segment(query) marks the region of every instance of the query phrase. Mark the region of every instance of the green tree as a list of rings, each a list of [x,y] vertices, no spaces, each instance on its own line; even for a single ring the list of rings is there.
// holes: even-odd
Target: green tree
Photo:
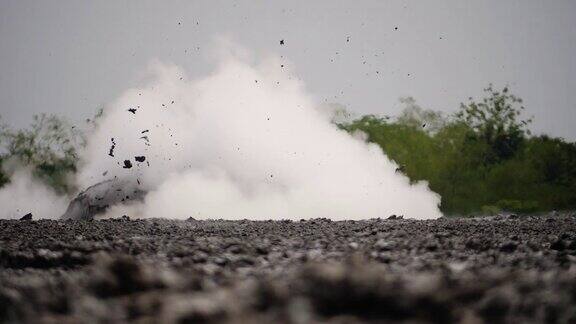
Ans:
[[[509,93],[508,87],[496,92],[490,85],[486,90],[486,97],[479,102],[470,101],[467,105],[462,104],[460,111],[451,118],[423,109],[411,98],[401,99],[405,107],[397,120],[371,115],[365,116],[340,126],[350,132],[361,131],[367,135],[367,140],[379,145],[387,155],[400,166],[399,170],[408,176],[412,181],[427,180],[431,189],[442,196],[441,208],[444,213],[465,215],[504,210],[523,213],[556,209],[576,209],[576,144],[545,136],[531,137],[527,127],[531,120],[521,118],[522,110],[521,99]],[[422,127],[424,123],[436,126],[433,131]]]
[[[457,119],[469,126],[472,131],[472,135],[469,140],[482,141],[490,147],[488,154],[484,157],[485,163],[495,163],[512,157],[520,147],[526,135],[530,134],[526,127],[533,120],[529,119],[520,119],[520,115],[525,108],[521,105],[522,99],[510,93],[507,86],[501,91],[494,90],[493,86],[490,85],[484,90],[487,96],[479,102],[475,102],[471,97],[468,104],[461,103],[460,111],[456,114]]]
[[[33,121],[28,129],[13,130],[5,125],[0,128],[0,144],[2,144],[2,161],[10,159],[16,160],[23,165],[30,167],[34,170],[34,175],[60,192],[66,192],[72,189],[68,183],[67,178],[70,174],[75,172],[78,159],[77,152],[78,148],[84,145],[85,140],[81,132],[58,117],[50,115],[41,114],[33,117]]]

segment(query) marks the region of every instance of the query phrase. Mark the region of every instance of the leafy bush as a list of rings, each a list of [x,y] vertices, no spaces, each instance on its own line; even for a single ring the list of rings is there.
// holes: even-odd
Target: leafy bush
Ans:
[[[43,114],[34,117],[33,121],[28,129],[13,130],[5,125],[0,126],[0,137],[1,151],[0,162],[5,163],[10,160],[15,160],[18,164],[32,168],[35,176],[53,188],[60,193],[73,191],[67,178],[75,172],[78,159],[77,149],[83,145],[85,140],[81,132],[58,117]],[[7,183],[8,177],[4,174],[0,174],[0,185]]]
[[[481,207],[481,213],[484,215],[494,215],[499,214],[502,210],[497,206],[489,205],[485,205]]]
[[[453,116],[445,116],[422,109],[411,99],[403,99],[406,109],[396,121],[371,115],[338,126],[350,132],[363,131],[367,136],[368,141],[378,144],[389,157],[401,166],[401,170],[413,181],[427,180],[431,189],[442,196],[441,210],[447,214],[457,214],[496,213],[502,210],[524,213],[556,209],[576,209],[576,145],[557,138],[551,138],[546,136],[532,137],[527,129],[531,119],[522,119],[521,99],[511,94],[508,88],[497,91],[490,85],[485,91],[487,97],[476,103],[471,99],[468,104],[462,104],[460,110]],[[432,132],[423,125],[435,125]]]
[[[524,213],[532,213],[538,211],[539,205],[537,201],[531,201],[509,200],[501,200],[497,202],[497,206],[502,210],[511,212]]]

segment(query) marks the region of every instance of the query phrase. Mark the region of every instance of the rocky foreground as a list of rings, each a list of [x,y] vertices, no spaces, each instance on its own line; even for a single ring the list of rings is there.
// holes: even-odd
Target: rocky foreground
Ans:
[[[549,215],[535,217],[504,217],[477,219],[443,219],[431,221],[394,220],[383,219],[335,222],[323,219],[296,222],[284,221],[209,221],[131,220],[125,219],[90,221],[0,221],[0,322],[58,323],[93,322],[137,322],[328,323],[382,322],[439,323],[457,322],[472,323],[576,323],[576,215]]]

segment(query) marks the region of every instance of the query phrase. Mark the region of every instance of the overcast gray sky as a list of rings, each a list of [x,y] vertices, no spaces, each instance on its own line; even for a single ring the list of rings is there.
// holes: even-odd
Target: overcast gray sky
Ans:
[[[0,0],[0,112],[5,122],[17,127],[28,125],[32,115],[43,112],[61,114],[76,122],[91,116],[97,108],[112,100],[126,89],[135,85],[150,61],[155,58],[182,66],[192,78],[201,77],[212,69],[207,58],[209,46],[215,36],[226,35],[257,54],[276,53],[291,61],[297,73],[317,100],[344,104],[351,112],[397,115],[400,108],[398,97],[413,96],[422,107],[451,112],[470,96],[477,97],[489,82],[499,87],[509,84],[513,92],[524,99],[528,114],[535,117],[534,130],[576,141],[576,33],[576,1],[567,0],[415,1],[305,1],[184,1],[114,0],[84,1]]]

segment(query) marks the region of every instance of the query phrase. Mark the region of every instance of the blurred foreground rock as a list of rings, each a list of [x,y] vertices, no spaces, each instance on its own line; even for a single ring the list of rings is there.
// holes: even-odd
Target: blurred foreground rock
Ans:
[[[489,219],[442,219],[433,221],[379,220],[333,222],[325,219],[299,221],[212,221],[126,220],[116,219],[86,222],[80,221],[0,221],[0,322],[54,323],[103,322],[181,323],[186,322],[235,323],[361,323],[365,322],[428,323],[574,323],[576,317],[576,217],[554,216]]]

